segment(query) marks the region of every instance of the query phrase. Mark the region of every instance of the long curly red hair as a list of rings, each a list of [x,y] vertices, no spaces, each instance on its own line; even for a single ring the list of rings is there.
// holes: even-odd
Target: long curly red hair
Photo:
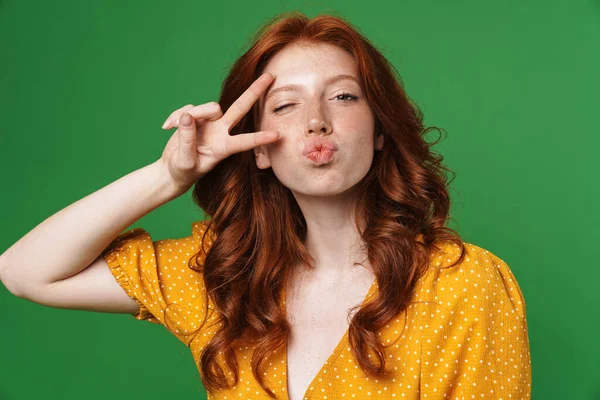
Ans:
[[[353,315],[348,331],[351,350],[359,366],[366,374],[375,378],[387,376],[385,347],[377,338],[377,331],[408,307],[418,280],[430,266],[430,252],[441,239],[453,242],[461,248],[460,262],[464,257],[464,245],[459,235],[445,225],[449,220],[450,202],[446,172],[454,173],[442,165],[443,157],[431,150],[440,140],[429,143],[424,138],[430,130],[443,131],[435,127],[424,128],[422,111],[406,96],[399,73],[370,42],[350,23],[339,16],[320,15],[310,19],[297,11],[276,16],[258,30],[249,47],[234,63],[223,83],[219,103],[224,111],[258,78],[267,62],[284,47],[298,41],[331,43],[349,52],[356,61],[363,90],[374,114],[376,133],[385,135],[384,149],[376,152],[369,172],[359,183],[355,211],[356,221],[367,221],[361,234],[378,287],[378,295]],[[208,251],[200,257],[205,248],[203,239],[200,252],[191,260],[190,267],[203,274],[206,290],[217,310],[220,327],[202,352],[198,361],[204,387],[210,392],[235,386],[239,371],[233,348],[234,342],[249,339],[254,345],[251,364],[254,377],[271,398],[276,396],[263,382],[262,366],[267,356],[286,343],[290,326],[279,303],[287,270],[292,265],[315,266],[305,246],[307,230],[304,218],[291,192],[276,177],[271,169],[258,170],[252,150],[229,156],[197,182],[193,189],[193,200],[212,218],[206,223],[216,237]],[[257,103],[254,107],[231,131],[231,135],[257,131]],[[224,372],[217,359],[222,354],[230,374]]]

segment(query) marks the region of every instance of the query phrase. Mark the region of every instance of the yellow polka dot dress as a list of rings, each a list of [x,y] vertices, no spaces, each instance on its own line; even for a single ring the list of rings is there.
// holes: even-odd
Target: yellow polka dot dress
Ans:
[[[303,399],[519,399],[529,399],[531,391],[531,373],[530,350],[524,297],[515,277],[505,262],[485,249],[465,242],[466,256],[461,263],[446,269],[460,254],[460,248],[449,242],[432,256],[433,266],[417,284],[416,296],[407,308],[377,334],[386,346],[387,366],[395,372],[389,379],[382,380],[366,377],[353,358],[346,333],[308,387]],[[144,229],[136,228],[121,234],[102,253],[116,280],[140,307],[134,318],[164,325],[171,333],[188,346],[196,360],[219,326],[208,323],[197,329],[205,319],[210,322],[215,319],[214,306],[207,296],[201,275],[187,267],[188,259],[200,249],[201,237],[208,227],[201,221],[192,223],[192,235],[184,238],[154,241]],[[240,369],[240,379],[234,388],[207,395],[209,399],[269,399],[254,379],[250,367],[252,345],[234,348]],[[281,348],[268,359],[264,380],[279,399],[287,399],[286,348]],[[365,298],[365,302],[376,293],[378,285],[374,282]]]

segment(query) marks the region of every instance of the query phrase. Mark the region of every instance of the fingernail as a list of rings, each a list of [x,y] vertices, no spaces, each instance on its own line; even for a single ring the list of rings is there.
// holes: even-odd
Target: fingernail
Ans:
[[[170,124],[170,122],[168,118],[163,124],[162,127],[163,129],[167,129],[167,128]]]
[[[179,120],[180,124],[185,127],[190,127],[192,124],[192,118],[190,114],[186,113],[182,115]]]

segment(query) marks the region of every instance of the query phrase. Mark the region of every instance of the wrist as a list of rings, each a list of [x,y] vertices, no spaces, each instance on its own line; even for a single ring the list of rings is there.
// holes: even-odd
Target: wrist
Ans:
[[[171,200],[178,197],[186,192],[190,188],[184,188],[177,185],[173,180],[171,176],[168,171],[167,167],[161,159],[157,160],[148,166],[151,170],[153,170],[156,177],[157,185],[161,194],[165,196],[167,201]]]

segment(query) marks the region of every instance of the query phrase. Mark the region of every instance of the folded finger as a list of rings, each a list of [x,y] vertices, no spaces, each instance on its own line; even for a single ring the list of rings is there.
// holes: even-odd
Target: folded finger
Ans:
[[[184,112],[194,107],[194,105],[190,104],[188,104],[174,111],[169,115],[165,121],[162,126],[163,129],[169,129],[174,126],[174,122],[178,120],[179,116]]]
[[[195,120],[204,119],[208,120],[212,120],[220,118],[223,114],[220,107],[219,103],[215,102],[211,102],[203,104],[197,106],[176,112],[171,120],[170,127],[179,126],[179,119],[181,115],[186,112],[190,114]]]
[[[223,114],[220,107],[219,103],[215,102],[209,102],[192,108],[184,112],[190,113],[195,120],[202,119],[211,120],[220,118]],[[177,117],[176,122],[179,121]]]

